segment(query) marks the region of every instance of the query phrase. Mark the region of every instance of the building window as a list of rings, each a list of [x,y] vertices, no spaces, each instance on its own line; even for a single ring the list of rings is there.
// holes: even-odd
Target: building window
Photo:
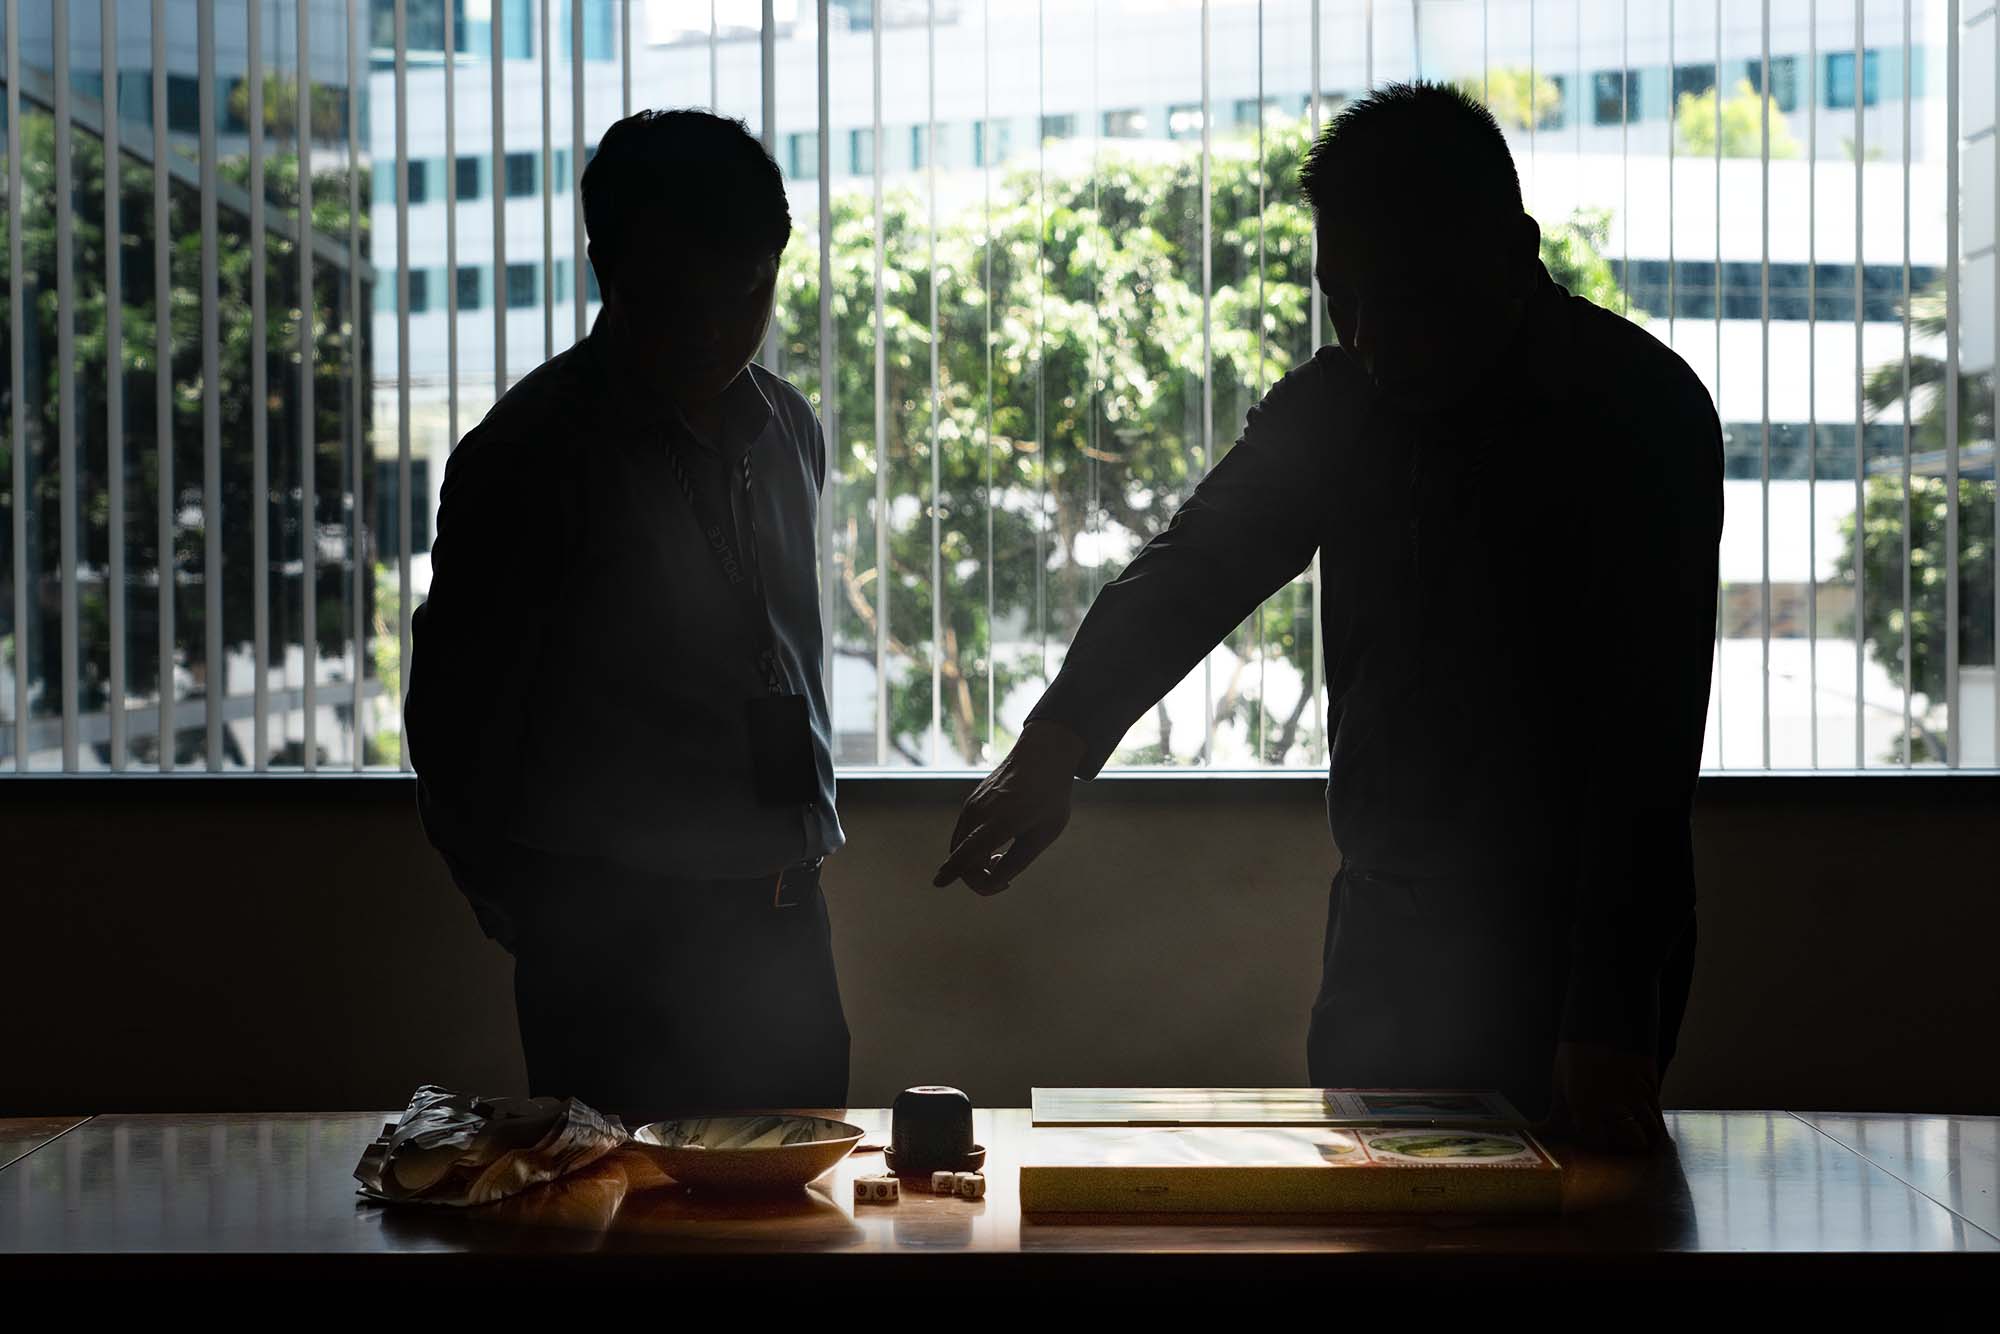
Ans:
[[[429,185],[431,161],[427,159],[413,159],[406,164],[407,190],[407,199],[410,206],[429,202]]]
[[[167,81],[167,110],[168,128],[176,133],[198,134],[200,130],[199,82],[196,76],[169,74]]]
[[[816,132],[790,134],[787,140],[788,174],[792,179],[801,181],[817,179],[818,173],[818,136]]]
[[[1716,66],[1712,63],[1675,66],[1673,73],[1673,101],[1676,107],[1683,96],[1690,95],[1700,96],[1716,89]]]
[[[1170,107],[1167,116],[1168,137],[1178,140],[1195,139],[1200,137],[1203,129],[1203,112],[1199,103]]]
[[[507,264],[506,272],[506,287],[507,305],[509,309],[533,308],[539,305],[539,265],[533,262]]]
[[[1254,130],[1261,120],[1269,121],[1278,114],[1278,99],[1268,97],[1263,99],[1235,99],[1233,106],[1233,125],[1242,129]]]
[[[1851,109],[1855,107],[1855,59],[1853,51],[1829,53],[1825,58],[1826,84],[1826,106],[1831,109]],[[1866,49],[1862,67],[1861,101],[1863,106],[1873,106],[1879,103],[1880,52]]]
[[[1638,121],[1641,115],[1640,92],[1641,74],[1637,71],[1597,71],[1593,76],[1593,118],[1596,125],[1614,125]]]
[[[614,6],[617,0],[560,0],[558,12],[552,20],[558,31],[558,46],[562,60],[573,58],[574,43],[573,36],[572,6],[579,3],[583,6],[584,54],[586,61],[608,61],[614,57],[613,32],[615,24]]]
[[[875,169],[874,134],[872,128],[851,130],[849,136],[849,169],[851,174],[856,176],[871,175]]]
[[[419,314],[428,312],[430,308],[429,270],[413,269],[408,272],[409,310],[410,314]]]
[[[458,268],[456,277],[457,303],[461,312],[483,310],[486,304],[485,295],[485,270],[483,266],[463,265]]]
[[[1041,120],[1041,137],[1044,141],[1053,140],[1064,140],[1074,138],[1077,132],[1077,117],[1070,113],[1042,115]]]
[[[1750,60],[1747,70],[1748,80],[1754,92],[1770,95],[1777,110],[1788,113],[1796,111],[1798,104],[1798,56],[1773,57],[1768,90],[1761,60]]]
[[[1126,109],[1104,112],[1102,119],[1102,135],[1107,138],[1144,138],[1148,130],[1148,121],[1144,112],[1136,109]]]
[[[951,166],[950,141],[950,125],[940,122],[933,126],[928,124],[910,127],[910,165],[913,170],[921,170],[930,165],[928,149],[934,145],[936,157],[935,165],[940,169],[947,169]]]
[[[483,198],[486,192],[486,177],[489,159],[476,156],[459,156],[455,163],[457,199],[461,202],[477,200]]]
[[[1011,155],[1011,122],[1003,117],[982,121],[976,121],[972,124],[975,165],[983,167],[1004,163]]]
[[[539,186],[538,155],[532,152],[514,152],[505,155],[506,193],[509,198],[529,197],[537,194]]]

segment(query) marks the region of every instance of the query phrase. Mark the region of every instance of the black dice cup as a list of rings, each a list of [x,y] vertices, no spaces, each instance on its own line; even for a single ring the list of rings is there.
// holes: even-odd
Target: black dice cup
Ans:
[[[972,1104],[961,1090],[942,1086],[919,1086],[906,1089],[893,1102],[891,1146],[885,1153],[885,1163],[893,1173],[922,1175],[941,1170],[974,1171],[982,1168],[986,1150],[973,1142]]]

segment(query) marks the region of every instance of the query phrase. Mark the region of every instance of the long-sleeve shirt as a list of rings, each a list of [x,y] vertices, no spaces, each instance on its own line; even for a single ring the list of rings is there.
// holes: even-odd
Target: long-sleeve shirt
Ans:
[[[1493,879],[1560,874],[1575,912],[1563,1034],[1651,1051],[1659,965],[1693,910],[1691,806],[1703,736],[1716,622],[1717,552],[1722,522],[1720,425],[1707,393],[1685,362],[1636,325],[1569,294],[1544,275],[1494,367],[1453,410],[1419,416],[1386,402],[1354,359],[1330,346],[1283,378],[1249,414],[1244,432],[1173,518],[1092,605],[1057,677],[1029,718],[1061,721],[1087,744],[1077,777],[1093,777],[1131,725],[1257,606],[1319,556],[1330,762],[1326,806],[1342,859],[1389,875]]]
[[[464,880],[485,865],[504,866],[510,844],[560,856],[596,858],[682,879],[748,878],[830,853],[839,847],[817,581],[816,513],[827,464],[824,436],[810,404],[796,388],[753,364],[726,391],[721,440],[704,445],[676,414],[612,371],[602,332],[597,332],[517,383],[451,455],[443,487],[428,600],[416,611],[407,728],[427,831]],[[734,518],[740,550],[749,534],[744,505],[753,504],[756,551],[785,689],[806,697],[819,779],[816,800],[800,806],[761,806],[754,790],[746,702],[766,692],[749,630],[670,466],[670,441],[717,514]],[[750,452],[754,486],[746,503],[739,477],[744,452]]]

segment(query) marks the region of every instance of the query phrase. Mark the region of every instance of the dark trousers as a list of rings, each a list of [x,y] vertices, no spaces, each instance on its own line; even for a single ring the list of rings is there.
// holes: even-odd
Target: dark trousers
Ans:
[[[1568,906],[1534,877],[1492,882],[1406,880],[1343,867],[1332,884],[1320,990],[1313,1008],[1308,1040],[1309,1078],[1318,1087],[1498,1089],[1529,1119],[1546,1117],[1551,1099],[1551,1076],[1568,980]],[[1690,917],[1660,976],[1658,1060],[1662,1075],[1673,1054],[1692,976],[1695,930]]]
[[[850,1039],[838,991],[827,910],[816,874],[787,876],[783,906],[773,906],[773,882],[693,882],[658,878],[600,863],[534,857],[533,873],[510,876],[502,938],[515,956],[515,999],[532,1094],[576,1097],[594,1108],[624,1117],[629,1128],[667,1116],[757,1108],[846,1106]]]

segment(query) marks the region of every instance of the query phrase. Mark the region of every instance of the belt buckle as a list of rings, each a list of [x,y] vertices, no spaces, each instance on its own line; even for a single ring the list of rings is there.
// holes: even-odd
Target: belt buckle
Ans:
[[[818,869],[824,863],[824,857],[819,857],[805,863],[781,869],[775,877],[772,909],[787,908],[799,905],[797,901],[787,903],[781,899],[786,876],[792,871],[810,872]]]

